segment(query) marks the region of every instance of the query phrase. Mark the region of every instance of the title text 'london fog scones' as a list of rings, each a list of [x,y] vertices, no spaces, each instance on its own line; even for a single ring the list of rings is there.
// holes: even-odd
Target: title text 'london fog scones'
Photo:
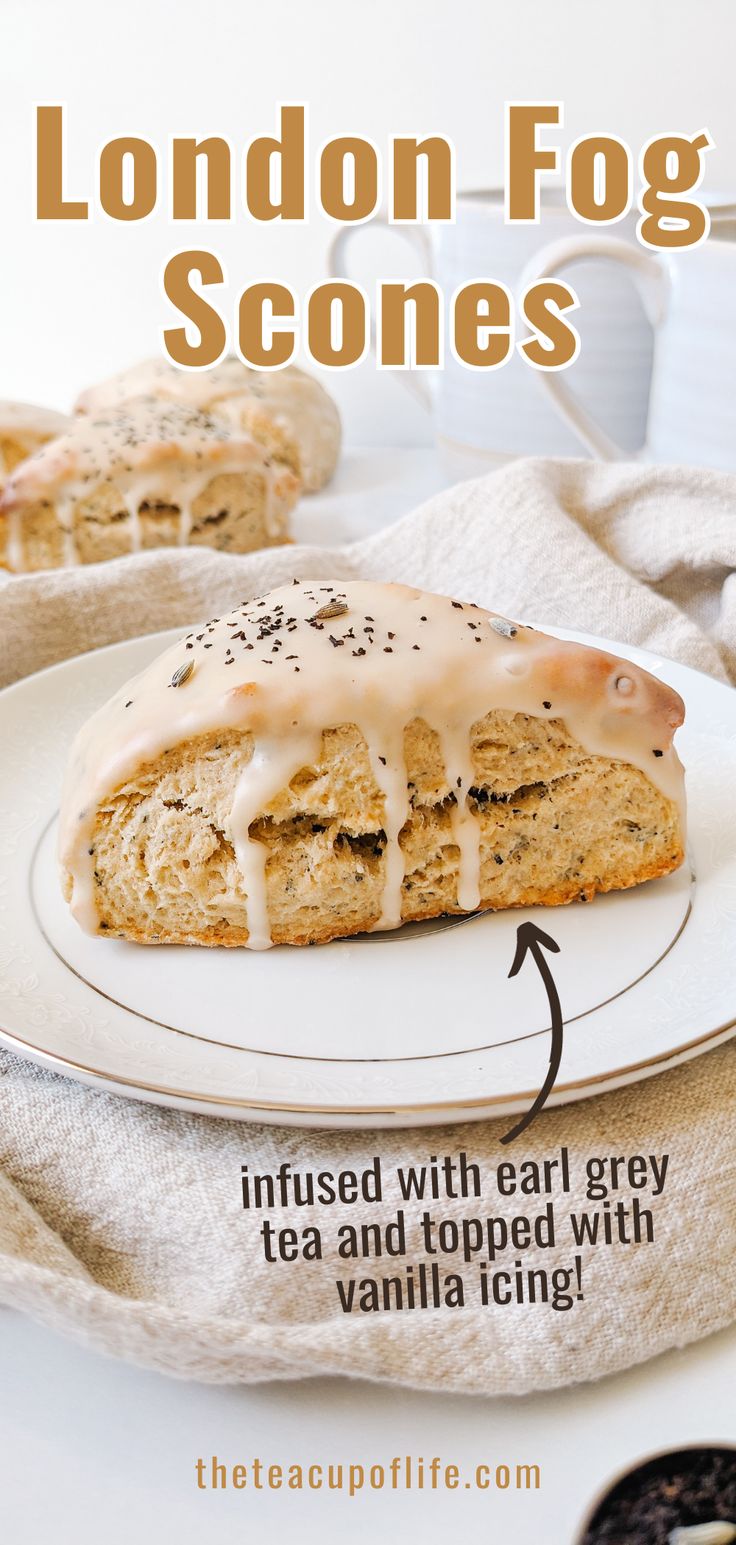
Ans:
[[[187,371],[159,358],[147,360],[82,393],[76,405],[76,412],[97,414],[140,396],[152,396],[181,403],[226,418],[235,428],[247,431],[262,444],[273,459],[282,461],[298,475],[306,492],[318,491],[333,475],[340,450],[341,432],[339,413],[331,397],[314,377],[292,365],[273,371],[254,370],[233,356],[204,371]]]
[[[275,942],[305,944],[457,911],[567,902],[667,874],[682,862],[684,835],[683,771],[671,741],[684,711],[678,694],[630,662],[507,622],[472,605],[397,585],[294,582],[203,626],[167,651],[111,699],[81,730],[70,757],[61,814],[60,853],[66,894],[83,928],[136,941],[265,946]]]
[[[64,433],[70,421],[62,414],[37,405],[8,401],[0,401],[0,492],[9,475],[18,463],[34,453],[49,440]]]
[[[68,430],[15,468],[0,497],[0,562],[17,571],[99,561],[161,546],[196,544],[241,553],[288,539],[287,517],[299,494],[299,480],[287,467],[271,462],[262,446],[244,432],[185,405],[141,398],[116,410],[73,420]]]

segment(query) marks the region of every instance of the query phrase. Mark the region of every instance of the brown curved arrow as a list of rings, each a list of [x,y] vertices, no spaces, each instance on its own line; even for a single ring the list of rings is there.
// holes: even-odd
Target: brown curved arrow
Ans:
[[[534,1102],[517,1125],[500,1140],[505,1144],[515,1140],[532,1122],[544,1106],[553,1087],[559,1070],[563,1048],[563,1019],[559,996],[544,950],[559,954],[559,946],[554,939],[531,922],[526,922],[518,926],[516,951],[509,974],[510,978],[517,975],[528,953],[532,956],[539,970],[548,996],[551,1018],[551,1038],[549,1068],[543,1084]]]

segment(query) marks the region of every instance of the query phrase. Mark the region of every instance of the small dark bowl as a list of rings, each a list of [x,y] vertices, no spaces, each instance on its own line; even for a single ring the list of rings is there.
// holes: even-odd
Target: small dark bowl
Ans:
[[[598,1494],[585,1516],[574,1545],[666,1545],[672,1529],[721,1520],[736,1523],[736,1443],[714,1442],[689,1445],[652,1454],[620,1472]]]

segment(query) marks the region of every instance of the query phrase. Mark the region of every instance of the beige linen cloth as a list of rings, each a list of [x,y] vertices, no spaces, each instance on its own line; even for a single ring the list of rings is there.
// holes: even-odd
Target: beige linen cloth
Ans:
[[[510,1150],[498,1146],[508,1122],[380,1133],[327,1133],[245,1125],[174,1112],[98,1092],[40,1070],[8,1053],[0,1053],[0,1299],[112,1355],[184,1376],[219,1381],[253,1381],[343,1372],[427,1389],[517,1394],[597,1377],[708,1334],[736,1318],[736,1142],[734,1136],[735,1043],[637,1086],[544,1114]],[[202,551],[162,552],[73,572],[10,580],[0,591],[0,668],[6,681],[85,649],[145,631],[192,622],[291,577],[361,576],[418,583],[542,623],[567,625],[646,646],[727,680],[736,678],[736,478],[712,472],[530,460],[441,494],[383,534],[333,551],[289,547],[239,559]],[[344,1263],[329,1251],[322,1261],[267,1265],[260,1254],[259,1217],[240,1206],[240,1167],[272,1172],[283,1159],[300,1169],[360,1168],[379,1153],[387,1178],[396,1164],[466,1150],[489,1177],[499,1160],[552,1157],[566,1143],[575,1174],[592,1154],[671,1154],[667,1187],[655,1204],[655,1244],[583,1250],[585,1298],[566,1314],[545,1306],[484,1309],[473,1295],[467,1308],[345,1315],[334,1290],[335,1277],[361,1277],[402,1263]],[[502,1201],[489,1186],[483,1203],[442,1201],[442,1216],[518,1212],[519,1198]],[[344,1221],[371,1222],[393,1215],[399,1198],[389,1182],[383,1206],[345,1209]],[[334,1224],[334,1207],[274,1216],[279,1224]],[[572,1254],[567,1241],[555,1250],[524,1253],[524,1263],[553,1269]],[[584,1205],[578,1183],[568,1204]]]

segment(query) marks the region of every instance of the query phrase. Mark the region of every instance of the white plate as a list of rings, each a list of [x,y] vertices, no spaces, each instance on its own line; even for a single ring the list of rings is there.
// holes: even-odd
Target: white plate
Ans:
[[[688,769],[691,864],[669,878],[583,905],[488,914],[301,950],[283,947],[265,953],[140,946],[85,937],[70,918],[59,892],[54,853],[57,803],[67,748],[78,725],[113,690],[180,634],[178,630],[98,650],[34,676],[0,694],[0,1040],[38,1062],[122,1094],[218,1115],[302,1125],[360,1127],[429,1124],[523,1111],[543,1082],[549,1059],[549,1012],[542,980],[529,956],[515,979],[508,979],[519,924],[532,917],[559,942],[560,954],[550,958],[566,1021],[564,1055],[551,1103],[561,1103],[637,1080],[706,1050],[733,1034],[736,1006],[730,966],[736,949],[736,693],[697,673],[622,645],[607,645],[669,681],[685,698],[689,715],[679,743]]]

